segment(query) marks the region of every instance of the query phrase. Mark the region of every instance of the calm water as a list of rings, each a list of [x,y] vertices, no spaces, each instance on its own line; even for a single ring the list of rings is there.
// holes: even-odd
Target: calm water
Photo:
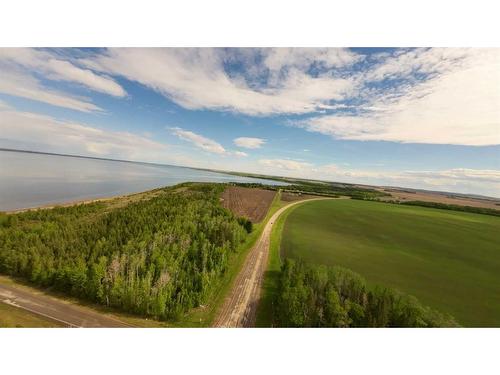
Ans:
[[[195,182],[259,182],[278,185],[282,183],[275,181],[235,176],[219,173],[172,166],[162,166],[112,161],[6,151],[0,151],[0,211],[13,210],[67,202],[105,197],[133,193],[190,181]]]

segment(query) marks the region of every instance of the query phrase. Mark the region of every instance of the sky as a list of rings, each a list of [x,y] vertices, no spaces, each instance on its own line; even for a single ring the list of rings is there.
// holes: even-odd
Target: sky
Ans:
[[[500,49],[442,48],[242,48],[184,48],[42,49],[0,48],[0,147],[160,163],[225,170],[356,183],[407,187],[477,194],[500,197]]]

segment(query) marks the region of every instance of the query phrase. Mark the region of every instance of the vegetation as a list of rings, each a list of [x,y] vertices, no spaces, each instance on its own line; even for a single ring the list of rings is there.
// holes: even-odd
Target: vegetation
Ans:
[[[278,190],[270,206],[266,216],[260,223],[253,224],[252,231],[246,238],[244,242],[240,245],[236,252],[230,256],[228,268],[218,284],[214,287],[212,293],[206,298],[210,303],[199,308],[194,309],[184,316],[181,321],[177,322],[176,326],[182,327],[191,326],[195,327],[211,325],[212,322],[223,303],[225,298],[233,286],[235,280],[243,265],[250,250],[255,244],[260,237],[265,226],[270,218],[283,204],[280,199],[281,194]]]
[[[275,308],[275,325],[282,327],[453,327],[458,325],[453,318],[439,313],[421,305],[414,297],[407,296],[385,287],[368,287],[364,279],[355,273],[343,268],[308,265],[301,261],[296,262],[288,259],[283,264],[279,279],[278,296]]]
[[[258,306],[256,320],[256,327],[270,327],[274,325],[274,309],[278,296],[279,291],[278,289],[279,279],[281,270],[280,249],[283,227],[289,214],[299,206],[293,206],[283,212],[274,223],[270,237],[270,241],[268,261],[267,267],[264,276],[261,299]]]
[[[225,186],[216,184],[184,184],[171,188],[159,189],[148,199],[134,201],[126,205],[114,207],[103,202],[46,210],[30,211],[13,215],[3,215],[0,219],[0,272],[10,275],[23,277],[40,286],[50,286],[67,294],[142,315],[168,319],[177,319],[188,310],[205,302],[227,270],[230,258],[245,240],[252,228],[245,220],[239,220],[219,204],[219,197]]]
[[[55,321],[43,317],[17,307],[11,306],[7,304],[0,302],[0,328],[36,328],[41,327],[46,328],[57,327],[61,327],[61,325]]]
[[[396,199],[390,199],[380,200],[380,197],[374,196],[363,196],[353,196],[352,199],[362,200],[366,200],[384,203],[399,204],[403,205],[416,206],[448,210],[482,214],[496,216],[500,216],[500,210],[492,208],[470,206],[426,201],[415,200],[407,201],[403,201]]]
[[[499,217],[411,206],[387,204],[376,202],[349,200],[326,200],[311,202],[299,206],[290,213],[284,227],[281,247],[283,258],[301,259],[309,263],[346,267],[362,275],[368,282],[391,287],[416,297],[424,304],[440,311],[453,315],[462,326],[500,326],[500,272],[500,245],[499,241],[500,221]]]
[[[288,192],[312,195],[326,196],[331,197],[348,196],[357,199],[364,199],[368,200],[390,195],[373,189],[359,187],[354,185],[325,182],[279,178],[272,178],[289,184],[285,186],[267,185],[263,185],[259,183],[237,183],[238,186],[263,188],[271,190],[280,190],[283,192]]]
[[[251,233],[253,229],[253,224],[250,220],[245,217],[239,217],[238,219],[238,223],[248,232],[246,233]]]
[[[407,202],[400,202],[400,204],[415,206],[419,206],[433,208],[442,209],[465,212],[482,214],[496,216],[500,216],[500,210],[493,209],[489,208],[468,206],[457,205],[423,201],[409,201]]]

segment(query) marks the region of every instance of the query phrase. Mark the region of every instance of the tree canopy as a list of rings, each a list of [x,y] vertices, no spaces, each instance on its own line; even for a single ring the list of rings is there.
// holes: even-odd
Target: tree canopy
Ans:
[[[39,210],[3,216],[0,221],[0,272],[25,278],[38,286],[51,287],[74,296],[142,315],[166,319],[174,319],[189,309],[201,305],[226,270],[230,254],[237,251],[238,247],[252,228],[245,220],[240,220],[219,204],[219,197],[225,186],[218,184],[185,184],[157,190],[152,197],[115,207],[102,202],[43,210]]]

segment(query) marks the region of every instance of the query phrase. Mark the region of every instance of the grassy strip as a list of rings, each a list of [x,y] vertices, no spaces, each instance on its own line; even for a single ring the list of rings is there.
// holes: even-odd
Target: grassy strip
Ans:
[[[261,235],[266,224],[273,214],[287,202],[281,202],[281,191],[277,191],[272,203],[265,218],[259,223],[254,224],[252,233],[247,238],[230,260],[228,271],[224,276],[220,283],[219,287],[213,289],[213,294],[207,300],[212,301],[212,304],[194,309],[188,313],[179,321],[171,324],[176,327],[210,327],[217,313],[220,309],[226,296],[230,291],[234,284],[236,278],[239,273],[250,250]]]
[[[280,246],[285,220],[292,211],[302,204],[298,204],[288,209],[283,212],[274,223],[270,238],[270,245],[267,269],[264,275],[263,287],[261,299],[257,310],[256,323],[256,327],[273,327],[273,303],[277,296],[279,274],[281,269]],[[286,203],[282,202],[282,206]]]
[[[115,308],[106,306],[69,296],[61,292],[55,291],[50,288],[45,288],[34,286],[25,280],[20,278],[11,277],[11,276],[0,275],[0,283],[6,285],[10,285],[33,294],[41,294],[61,301],[65,301],[79,307],[107,316],[111,317],[137,327],[152,328],[168,327],[172,326],[166,322],[146,318],[124,312]],[[34,328],[47,326],[41,321],[37,324],[33,319],[33,325],[28,326]],[[56,322],[51,321],[51,327],[59,327]],[[0,328],[2,325],[2,315],[0,311]],[[22,321],[12,320],[16,324],[22,324]],[[16,310],[20,310],[24,312],[24,310],[16,308]],[[37,318],[39,316],[35,314]]]
[[[23,309],[0,302],[0,328],[55,328],[62,327],[57,322],[37,315]]]

